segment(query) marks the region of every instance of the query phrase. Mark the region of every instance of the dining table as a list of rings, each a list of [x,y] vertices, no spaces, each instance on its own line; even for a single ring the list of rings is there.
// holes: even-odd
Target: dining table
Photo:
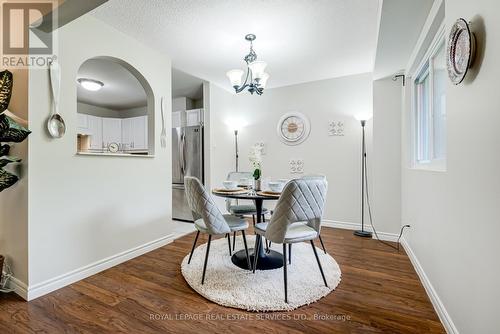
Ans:
[[[264,201],[278,200],[280,196],[272,195],[267,195],[257,191],[251,190],[247,192],[237,192],[219,191],[213,190],[212,193],[216,196],[229,199],[244,200],[251,200],[254,202],[256,209],[256,224],[262,223],[262,210]],[[251,263],[253,267],[254,258],[258,255],[257,269],[260,270],[270,270],[283,267],[283,257],[282,253],[269,249],[268,251],[262,244],[262,238],[260,238],[260,242],[259,251],[257,255],[255,255],[254,247],[249,249]],[[234,264],[240,268],[248,270],[247,258],[245,250],[241,250],[234,253],[233,254],[231,259],[233,264]]]

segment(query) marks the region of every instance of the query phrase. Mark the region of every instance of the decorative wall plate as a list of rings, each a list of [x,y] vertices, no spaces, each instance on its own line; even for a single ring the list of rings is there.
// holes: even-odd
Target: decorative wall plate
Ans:
[[[281,117],[278,123],[277,128],[277,132],[279,137],[285,144],[290,145],[297,145],[301,143],[306,140],[309,135],[310,131],[310,125],[309,121],[306,116],[300,113],[296,112],[290,112]]]
[[[476,45],[475,36],[471,32],[468,24],[464,19],[460,18],[454,24],[451,28],[447,46],[447,67],[450,80],[456,85],[460,84],[464,79],[469,68],[471,67],[475,52],[475,43]]]

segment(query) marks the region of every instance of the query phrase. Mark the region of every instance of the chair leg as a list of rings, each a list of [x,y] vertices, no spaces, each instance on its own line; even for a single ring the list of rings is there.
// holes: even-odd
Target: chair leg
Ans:
[[[233,248],[232,246],[233,252],[235,250],[235,246],[236,236],[236,230],[233,234]]]
[[[266,214],[262,214],[262,221],[265,222],[266,222],[265,215]]]
[[[197,232],[192,248],[188,261],[188,263],[189,265],[192,258],[195,247],[200,233],[200,231],[197,231]]]
[[[229,250],[229,254],[230,256],[232,255],[231,246],[231,233],[228,233],[227,236]]]
[[[252,215],[253,222],[253,226],[255,226],[256,222],[255,221],[255,215]]]
[[[266,238],[266,252],[267,254],[270,252],[269,243],[269,242]]]
[[[288,257],[289,263],[291,266],[292,254],[292,245],[291,243],[287,246],[289,246],[288,251]]]
[[[284,267],[283,265],[284,281],[284,285],[285,299],[285,303],[288,303],[287,292],[287,254],[287,249],[286,244],[283,244],[283,259]]]
[[[261,236],[257,234],[256,241],[254,249],[254,258],[253,269],[253,273],[255,273],[257,265],[257,264],[261,242],[260,243]]]
[[[313,240],[310,240],[311,245],[319,267],[324,283],[327,288],[328,286],[323,270],[317,253]]]
[[[325,254],[327,254],[327,252],[322,239],[320,234],[319,236],[318,234],[319,238],[319,239]]]
[[[248,269],[251,270],[252,270],[249,254],[248,250],[246,237],[245,232],[244,230],[241,230],[245,249],[247,261]]]
[[[202,277],[202,286],[204,283],[205,277],[207,264],[208,260],[209,253],[211,241],[212,235],[209,235],[209,239],[208,240],[206,253],[203,270]]]

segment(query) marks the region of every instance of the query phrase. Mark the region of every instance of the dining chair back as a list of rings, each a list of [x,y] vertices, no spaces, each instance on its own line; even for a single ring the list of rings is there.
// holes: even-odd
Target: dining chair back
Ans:
[[[186,176],[184,180],[188,204],[192,212],[195,220],[202,218],[205,224],[209,234],[213,235],[224,234],[231,232],[231,230],[223,215],[210,195],[198,179],[194,177]]]
[[[303,179],[308,180],[313,179],[322,179],[326,180],[326,176],[322,174],[307,174],[309,175],[305,175],[300,178]]]
[[[310,179],[296,179],[288,182],[282,192],[281,196],[276,205],[276,208],[269,224],[266,229],[265,238],[276,243],[283,243],[289,226],[296,222],[307,222],[307,225],[315,230],[319,236],[321,225],[321,221],[325,204],[328,184],[325,178],[312,178]]]

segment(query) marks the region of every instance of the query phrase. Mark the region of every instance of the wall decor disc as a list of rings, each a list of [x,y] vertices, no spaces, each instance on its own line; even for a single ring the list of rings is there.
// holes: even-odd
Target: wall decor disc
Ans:
[[[279,121],[277,127],[277,132],[279,137],[282,142],[288,145],[297,145],[301,143],[307,139],[310,133],[310,124],[308,118],[304,115],[300,113],[296,112],[291,112],[282,116]]]
[[[455,22],[451,28],[447,46],[447,69],[450,80],[456,85],[460,84],[464,79],[468,70],[472,65],[475,53],[476,43],[474,34],[470,31],[469,24],[464,19],[460,18]]]

